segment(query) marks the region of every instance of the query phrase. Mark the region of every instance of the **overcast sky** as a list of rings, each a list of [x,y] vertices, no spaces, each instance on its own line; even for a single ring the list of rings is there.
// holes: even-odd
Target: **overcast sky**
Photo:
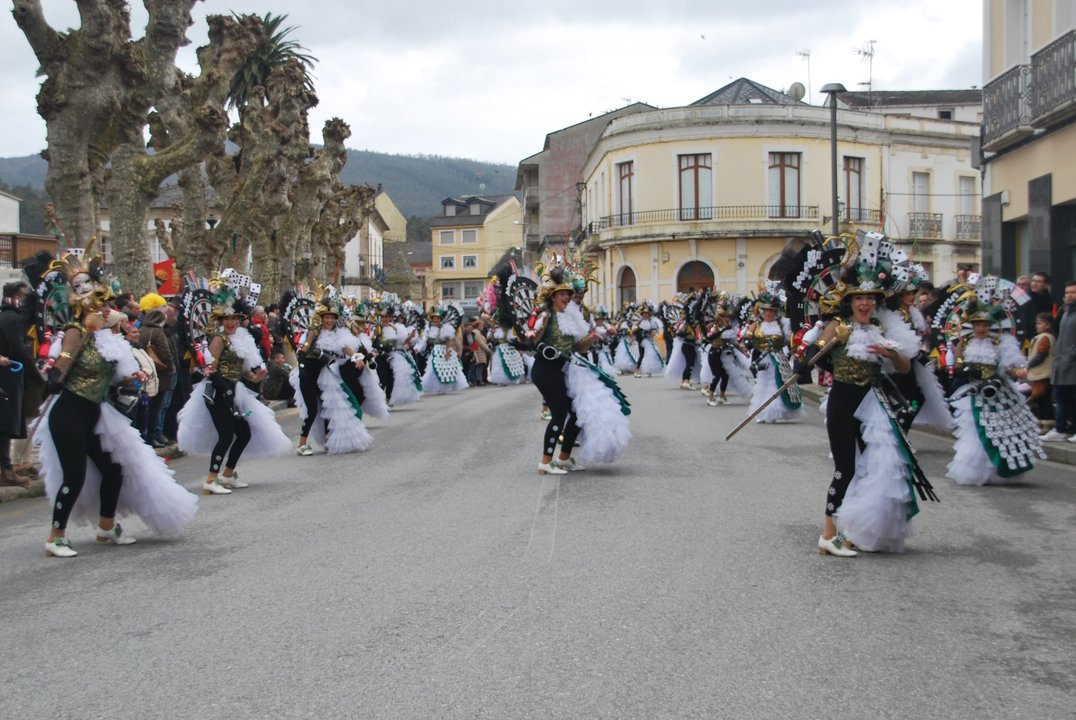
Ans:
[[[838,81],[853,91],[872,79],[874,89],[956,89],[982,86],[982,0],[776,0],[556,0],[448,3],[443,0],[208,0],[195,6],[189,46],[181,50],[180,65],[195,73],[194,48],[207,42],[204,15],[237,12],[287,14],[295,38],[319,59],[314,72],[320,103],[310,116],[316,142],[326,119],[340,116],[353,129],[348,147],[400,154],[437,154],[513,164],[541,150],[546,134],[637,100],[661,107],[684,106],[743,76],[782,91],[796,81],[813,90],[808,99],[820,105],[822,85]],[[34,154],[45,146],[45,124],[36,113],[37,61],[10,14],[0,20],[0,62],[5,69],[0,102],[5,112],[0,157]],[[56,29],[79,26],[74,0],[42,0],[47,17]],[[136,38],[143,34],[146,14],[141,2],[134,2],[132,28]],[[872,69],[861,52],[874,39]]]

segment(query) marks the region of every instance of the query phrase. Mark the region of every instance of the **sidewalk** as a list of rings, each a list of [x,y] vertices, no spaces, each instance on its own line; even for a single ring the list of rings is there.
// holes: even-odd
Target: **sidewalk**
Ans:
[[[9,487],[0,487],[0,504],[23,498],[40,497],[45,495],[45,485],[43,479],[37,478],[32,481],[27,488],[15,486]],[[286,401],[280,401],[269,401],[268,405],[274,412],[278,418],[286,417],[290,414],[295,414],[299,411],[294,408],[286,408]],[[174,445],[155,450],[159,456],[170,459],[180,457],[184,454]]]
[[[1062,442],[1042,443],[1050,461],[1070,465],[1076,465],[1076,443]],[[812,400],[817,403],[821,401],[827,389],[814,384],[799,386],[804,397]],[[931,434],[940,437],[952,439],[952,433],[944,431],[928,426],[913,426],[913,432],[921,432]]]

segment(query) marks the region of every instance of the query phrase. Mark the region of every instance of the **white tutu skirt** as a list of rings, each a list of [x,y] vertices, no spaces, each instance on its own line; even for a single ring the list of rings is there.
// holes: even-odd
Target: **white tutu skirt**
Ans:
[[[948,430],[953,429],[953,417],[950,412],[939,380],[932,367],[913,360],[912,364],[916,382],[924,396],[924,400],[919,412],[913,422],[913,426],[923,425]]]
[[[601,369],[612,377],[616,377],[617,371],[613,359],[610,347],[604,343],[598,351],[598,364]]]
[[[392,369],[394,378],[392,394],[392,404],[396,407],[400,407],[415,403],[420,399],[423,393],[423,383],[416,364],[406,351],[394,350],[388,355],[388,361]],[[371,411],[370,414],[376,417],[383,417]],[[367,376],[369,372],[363,372],[362,377]],[[364,402],[364,411],[368,410]],[[364,390],[366,390],[366,383],[364,383]],[[367,389],[367,396],[369,399],[369,393]]]
[[[384,389],[380,385],[376,372],[366,367],[359,375],[359,380],[364,393],[364,399],[361,405],[363,413],[372,417],[383,419],[389,416],[389,409]],[[394,404],[396,404],[396,390],[394,384]],[[396,378],[402,377],[397,374]]]
[[[499,343],[493,351],[490,363],[490,382],[497,385],[518,384],[525,379],[527,372],[527,367],[520,352],[517,348],[507,343]]]
[[[243,453],[243,459],[252,459],[283,456],[292,453],[293,446],[276,421],[274,412],[258,400],[257,396],[242,383],[235,383],[235,408],[241,413],[251,413],[245,419],[251,427],[251,438]],[[191,394],[178,416],[179,425],[177,439],[179,450],[196,455],[210,456],[218,438],[209,410],[205,404],[204,395],[208,380],[203,380],[193,386]]]
[[[947,467],[946,476],[962,485],[980,485],[1003,482],[995,467],[984,448],[980,439],[971,405],[971,397],[966,394],[952,403],[955,410],[954,445],[954,457]]]
[[[425,394],[431,395],[444,394],[466,389],[469,385],[460,363],[454,355],[449,358],[443,344],[437,344],[432,350],[422,382]],[[446,381],[441,380],[442,375]]]
[[[308,440],[313,446],[326,448],[330,454],[342,454],[367,450],[373,443],[374,439],[358,416],[349,396],[341,385],[341,380],[333,365],[322,367],[318,377],[320,404],[317,417],[311,426]],[[296,390],[295,397],[300,413],[300,421],[305,424],[309,411],[299,390],[298,368],[292,370],[291,383]],[[377,375],[366,371],[359,376],[361,381],[368,375]],[[328,433],[326,436],[325,420],[328,420]],[[364,392],[368,386],[368,380],[364,380]]]
[[[857,546],[869,551],[892,552],[899,553],[904,551],[905,541],[912,533],[910,519],[918,511],[909,481],[909,472],[900,441],[873,388],[864,397],[854,415],[862,423],[861,434],[866,448],[856,456],[856,471],[836,517],[838,525]]]
[[[753,387],[749,369],[750,361],[744,354],[735,350],[726,350],[721,351],[720,360],[729,377],[728,390],[746,399],[752,397]]]
[[[759,407],[778,390],[775,377],[774,360],[767,356],[760,363],[763,367],[759,370],[751,397],[750,410],[752,412]],[[795,409],[787,408],[783,396],[775,399],[756,417],[755,422],[760,423],[775,422],[779,420],[790,420],[805,417],[806,413],[802,405]]]
[[[686,360],[682,351],[684,340],[680,337],[675,337],[668,362],[664,371],[666,377],[680,383],[686,365]],[[705,355],[697,348],[696,357],[690,377],[691,382],[696,383],[702,382],[703,370],[702,365],[704,364],[701,360]]]
[[[636,371],[638,365],[639,353],[639,348],[633,337],[626,336],[619,339],[615,355],[615,367],[619,372],[632,373]]]
[[[566,385],[580,429],[580,460],[584,463],[607,463],[616,461],[628,446],[631,436],[628,416],[623,414],[620,402],[611,388],[602,381],[595,371],[570,360],[566,365]]]
[[[117,509],[117,517],[137,516],[156,534],[167,537],[175,536],[194,519],[198,506],[198,497],[176,483],[173,472],[151,447],[145,444],[129,420],[108,403],[103,403],[95,431],[103,448],[122,469],[123,482]],[[55,503],[64,479],[47,415],[40,422],[34,441],[40,448],[40,456],[47,496]],[[97,526],[99,520],[101,475],[92,461],[87,459],[86,479],[70,517],[70,523]]]
[[[661,375],[665,369],[665,364],[659,351],[656,343],[653,338],[647,337],[641,342],[644,348],[639,371],[648,375]]]

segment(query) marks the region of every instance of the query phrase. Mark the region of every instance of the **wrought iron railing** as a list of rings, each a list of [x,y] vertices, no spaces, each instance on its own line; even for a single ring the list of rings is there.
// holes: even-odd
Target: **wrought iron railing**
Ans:
[[[942,239],[942,225],[943,215],[939,213],[908,212],[909,227],[908,234],[909,238],[926,239]]]
[[[955,215],[956,231],[956,240],[977,240],[981,239],[981,215]]]
[[[983,123],[983,145],[988,146],[1008,133],[1024,128],[1030,131],[1030,123],[1032,115],[1031,102],[1031,84],[1032,71],[1030,65],[1018,65],[984,86],[983,91],[984,116]]]
[[[669,209],[623,213],[603,217],[588,224],[586,230],[588,234],[599,232],[607,228],[647,224],[702,221],[799,219],[818,220],[818,206],[739,205],[737,206],[723,206]]]
[[[882,219],[882,211],[879,209],[855,208],[843,208],[841,217],[843,221],[870,224],[879,224]]]
[[[1056,111],[1067,105],[1073,105],[1076,100],[1076,30],[1072,30],[1043,48],[1032,56],[1032,88],[1033,118],[1038,118]]]

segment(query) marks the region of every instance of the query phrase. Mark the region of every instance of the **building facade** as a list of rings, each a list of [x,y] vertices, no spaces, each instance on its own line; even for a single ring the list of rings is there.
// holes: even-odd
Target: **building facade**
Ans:
[[[495,265],[509,252],[521,245],[522,205],[514,195],[489,196],[474,196],[444,199],[442,214],[430,220],[432,247],[431,268],[427,281],[431,289],[433,302],[461,303],[468,312],[473,312],[476,301],[488,282]]]
[[[831,192],[830,109],[805,104],[743,78],[689,106],[638,113],[611,120],[582,169],[582,248],[598,262],[601,284],[594,302],[617,308],[630,301],[667,299],[682,290],[705,287],[738,293],[753,291],[765,279],[779,274],[773,267],[784,251],[798,249],[816,229],[828,230],[832,223]],[[977,123],[845,110],[837,113],[839,214],[843,229],[883,230],[942,281],[953,276],[957,263],[978,261],[978,173],[971,165],[971,149],[978,132]]]
[[[1072,160],[1076,155],[1076,3],[1071,0],[984,0],[983,23],[984,111],[982,135],[983,215],[983,265],[986,270],[1008,277],[1044,270],[1053,275],[1055,297],[1059,300],[1064,281],[1076,279],[1076,165]]]

